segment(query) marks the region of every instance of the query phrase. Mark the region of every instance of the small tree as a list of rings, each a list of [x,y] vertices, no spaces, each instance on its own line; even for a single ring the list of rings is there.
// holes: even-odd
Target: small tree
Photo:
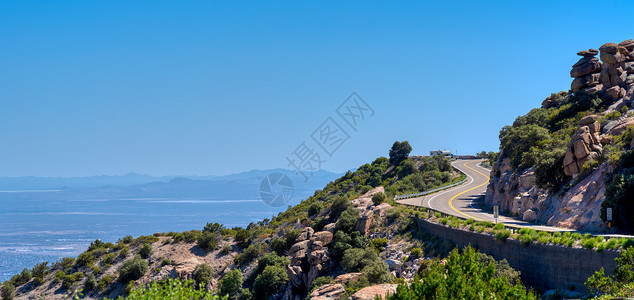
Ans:
[[[398,142],[397,140],[393,145],[389,152],[389,161],[391,165],[398,166],[403,160],[407,159],[412,149],[408,141]]]
[[[238,269],[234,269],[227,272],[220,281],[219,284],[220,292],[222,296],[227,296],[231,299],[235,299],[238,295],[242,286],[243,280],[241,271]]]
[[[219,241],[218,233],[216,232],[203,231],[203,233],[198,237],[197,242],[198,246],[208,252],[215,250],[217,248]]]
[[[12,283],[8,282],[5,282],[3,286],[1,291],[2,299],[6,300],[10,300],[14,299],[15,295],[15,288]]]
[[[375,204],[373,205],[378,205],[386,201],[387,200],[387,196],[386,194],[382,192],[377,192],[379,193],[375,193],[372,197],[372,202]]]
[[[153,249],[151,245],[147,243],[143,245],[144,246],[140,249],[139,254],[140,254],[142,258],[146,259],[149,258],[153,251]]]
[[[323,206],[322,202],[318,201],[314,202],[309,206],[308,212],[308,215],[312,217],[318,214],[323,210]]]
[[[359,215],[359,211],[352,207],[347,208],[340,216],[335,226],[336,230],[341,230],[348,233],[354,230],[356,226]]]
[[[253,285],[254,292],[257,298],[262,299],[268,299],[272,296],[276,294],[283,285],[287,283],[289,279],[285,269],[280,266],[274,265],[270,266],[267,266],[261,274],[257,276]]]
[[[196,283],[197,286],[200,286],[202,284],[206,285],[210,282],[213,277],[213,273],[214,273],[213,269],[209,266],[205,264],[200,264],[195,267],[195,268],[192,274],[192,277]]]
[[[129,260],[125,261],[119,269],[119,281],[123,283],[127,283],[132,280],[136,280],[144,275],[148,268],[148,263],[143,259],[139,256],[135,256],[134,258]]]

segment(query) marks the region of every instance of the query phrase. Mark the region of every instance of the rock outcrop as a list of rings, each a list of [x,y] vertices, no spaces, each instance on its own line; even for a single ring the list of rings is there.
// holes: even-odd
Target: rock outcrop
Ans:
[[[289,251],[291,264],[287,266],[287,273],[291,283],[297,291],[302,291],[309,287],[313,281],[317,278],[322,271],[331,267],[324,264],[329,262],[329,253],[327,247],[333,239],[333,234],[328,231],[315,232],[311,227],[305,227],[299,235],[295,243]]]
[[[380,284],[366,287],[361,289],[353,294],[350,298],[352,300],[373,300],[378,296],[384,299],[388,294],[392,294],[396,292],[397,284]]]
[[[630,101],[634,92],[634,40],[629,39],[618,44],[614,43],[607,43],[601,46],[598,50],[594,49],[584,50],[576,53],[583,57],[572,66],[570,74],[574,79],[571,84],[571,90],[574,92],[581,90],[591,93],[602,92],[607,96],[613,100],[624,99]],[[595,57],[599,53],[599,58]]]
[[[339,283],[333,284],[327,284],[322,286],[318,288],[310,294],[310,300],[325,300],[340,299],[344,297],[346,292],[343,285]]]
[[[564,159],[564,171],[567,176],[576,176],[581,171],[584,164],[591,160],[596,160],[601,153],[602,149],[599,136],[600,130],[600,125],[597,119],[597,115],[590,115],[583,118],[579,121],[579,127],[576,133],[572,138]]]

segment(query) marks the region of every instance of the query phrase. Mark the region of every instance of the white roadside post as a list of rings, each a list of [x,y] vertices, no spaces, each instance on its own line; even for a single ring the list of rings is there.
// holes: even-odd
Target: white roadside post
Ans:
[[[495,222],[497,225],[497,222],[499,214],[499,209],[497,205],[496,204],[493,208],[494,218],[495,218]]]
[[[612,208],[608,207],[607,209],[606,207],[606,218],[608,222],[608,228],[611,229],[612,213]]]

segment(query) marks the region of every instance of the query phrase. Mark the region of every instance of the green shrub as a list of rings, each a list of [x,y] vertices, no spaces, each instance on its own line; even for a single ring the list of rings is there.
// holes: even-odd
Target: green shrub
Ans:
[[[250,290],[251,289],[246,288],[241,290],[237,298],[237,300],[251,300],[254,298]]]
[[[505,229],[505,227],[503,223],[499,223],[497,224],[492,228],[495,230],[501,229]]]
[[[323,210],[323,206],[322,202],[318,201],[316,201],[311,204],[308,209],[308,215],[312,217],[313,216],[317,215]]]
[[[505,229],[496,229],[498,230],[494,230],[494,234],[497,240],[505,241],[511,236],[511,232],[509,230]]]
[[[62,287],[66,289],[71,289],[74,284],[82,279],[83,279],[84,275],[82,272],[75,272],[75,273],[67,275],[65,275],[62,281]]]
[[[274,295],[278,293],[279,289],[288,282],[289,279],[285,268],[275,265],[267,266],[260,275],[257,276],[253,285],[254,292],[257,298],[263,299],[267,299]]]
[[[333,277],[329,276],[322,276],[318,277],[312,282],[310,288],[309,286],[308,292],[309,294],[313,291],[326,284],[330,284],[334,283],[334,281]]]
[[[244,229],[241,229],[236,232],[236,234],[235,239],[238,244],[243,245],[249,242],[249,231]]]
[[[9,282],[5,282],[3,285],[1,290],[0,293],[2,297],[2,299],[6,300],[10,300],[14,299],[15,295],[15,288],[13,284]]]
[[[146,260],[143,259],[139,256],[137,256],[132,259],[125,261],[119,269],[119,281],[123,283],[127,283],[131,280],[137,280],[141,277],[147,272],[148,268],[148,264]]]
[[[361,273],[367,278],[370,283],[377,284],[382,283],[389,282],[393,279],[386,263],[380,260],[371,261],[361,269]]]
[[[385,238],[378,238],[370,241],[369,246],[376,250],[379,253],[383,251],[385,246],[387,246],[388,242],[389,241]]]
[[[535,295],[527,290],[521,283],[513,284],[505,275],[498,273],[495,264],[483,261],[476,251],[472,247],[467,247],[462,254],[456,249],[449,254],[444,265],[437,261],[430,262],[418,272],[421,280],[414,280],[406,284],[400,284],[395,294],[388,295],[386,299],[394,300],[407,299],[530,299],[536,299]]]
[[[97,287],[99,291],[105,291],[107,287],[111,285],[114,281],[114,277],[110,274],[107,274],[102,277],[102,278],[98,280]]]
[[[125,244],[129,244],[133,242],[134,240],[134,238],[130,235],[125,236],[122,240],[120,241],[124,243]]]
[[[258,257],[261,250],[261,244],[257,243],[254,243],[248,246],[243,252],[237,256],[236,257],[236,262],[238,265],[242,265],[248,263],[252,261]]]
[[[152,245],[146,243],[146,244],[143,245],[139,252],[139,254],[142,258],[146,259],[150,257],[153,252],[153,250]]]
[[[218,223],[207,223],[204,227],[202,231],[204,234],[205,232],[212,233],[217,233],[225,229],[223,225]]]
[[[168,294],[170,299],[188,299],[211,300],[219,300],[220,298],[212,293],[210,293],[203,289],[199,289],[192,280],[182,281],[178,279],[173,279],[169,279],[164,281],[153,281],[146,286],[142,286],[138,288],[131,288],[129,293],[125,299],[132,300],[161,299],[165,299]]]
[[[205,286],[210,282],[213,277],[214,270],[209,266],[205,264],[198,264],[195,268],[192,274],[192,277],[194,281],[195,281],[197,286],[205,285]]]
[[[274,265],[285,267],[290,264],[290,259],[286,256],[278,256],[277,254],[273,253],[265,253],[258,259],[258,263],[257,272],[258,274],[262,272],[267,266]]]
[[[85,278],[87,278],[84,284],[84,291],[90,291],[94,290],[97,286],[97,282],[95,278],[94,274],[90,274]]]
[[[199,236],[197,240],[197,245],[201,248],[208,252],[214,251],[217,247],[219,242],[219,238],[218,233],[214,232],[205,231],[200,235]]]
[[[422,256],[422,250],[419,248],[412,248],[411,250],[410,257],[414,258],[418,258]]]
[[[386,194],[382,192],[377,192],[379,193],[375,193],[372,197],[372,201],[374,205],[378,205],[386,201],[387,200],[387,196]]]
[[[360,212],[356,209],[352,207],[348,207],[345,211],[341,213],[338,221],[335,226],[336,230],[341,230],[348,233],[355,229]]]
[[[276,253],[277,255],[281,256],[285,255],[285,251],[287,250],[286,244],[286,240],[278,237],[279,238],[272,238],[270,246],[272,251]]]
[[[219,289],[222,296],[227,296],[232,299],[236,298],[242,286],[243,280],[241,271],[238,269],[234,269],[227,272],[222,278],[219,282]]]
[[[335,219],[338,218],[341,213],[350,207],[351,207],[351,204],[349,200],[342,196],[338,195],[334,197],[334,198],[331,205],[331,210],[330,215],[331,219]]]

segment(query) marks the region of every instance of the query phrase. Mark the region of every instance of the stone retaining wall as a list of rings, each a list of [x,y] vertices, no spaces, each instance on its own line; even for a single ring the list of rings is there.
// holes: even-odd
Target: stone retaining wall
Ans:
[[[420,219],[414,218],[420,228],[434,235],[452,242],[461,248],[465,247],[469,244],[482,252],[492,256],[497,260],[506,259],[513,268],[521,272],[522,281],[527,285],[544,290],[555,289],[573,289],[579,291],[587,291],[584,284],[587,279],[603,266],[607,274],[611,274],[616,266],[614,259],[620,255],[619,251],[608,250],[598,253],[592,250],[559,246],[532,244],[528,246],[523,246],[516,240],[500,241],[489,235],[452,228]]]

